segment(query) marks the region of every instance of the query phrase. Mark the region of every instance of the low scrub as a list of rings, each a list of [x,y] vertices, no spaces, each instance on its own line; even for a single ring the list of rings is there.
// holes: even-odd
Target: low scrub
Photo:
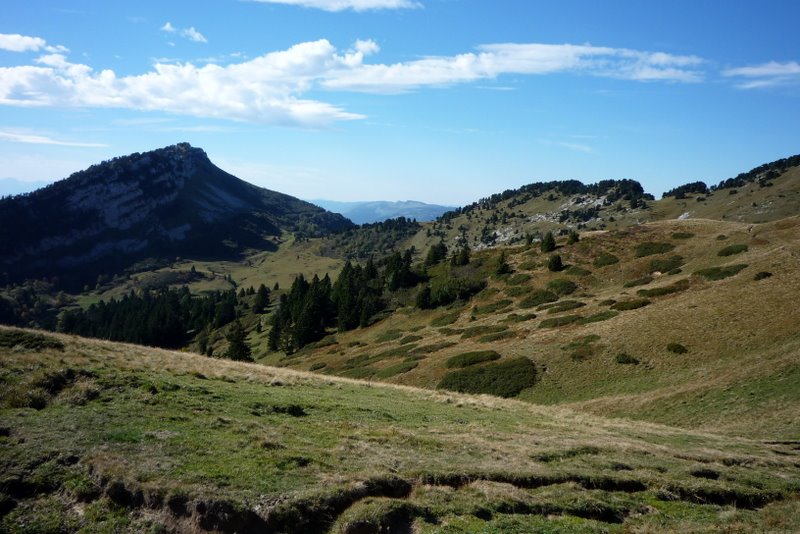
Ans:
[[[772,277],[774,275],[770,272],[766,271],[760,271],[754,276],[754,280],[757,281]]]
[[[681,292],[686,290],[690,287],[690,283],[689,279],[684,279],[666,286],[649,289],[641,289],[637,291],[637,295],[648,298],[661,296]]]
[[[650,267],[651,272],[659,272],[666,273],[675,270],[682,266],[684,262],[684,258],[679,255],[673,255],[666,258],[660,258],[651,260]]]
[[[599,268],[615,264],[620,261],[618,257],[612,254],[602,254],[593,260],[593,267]]]
[[[587,324],[604,321],[615,317],[620,314],[617,311],[608,310],[596,313],[583,318],[577,321],[577,324]]]
[[[525,286],[512,286],[505,290],[506,295],[510,297],[519,297],[527,294],[531,292],[532,288]]]
[[[725,257],[730,256],[744,252],[748,251],[748,246],[745,244],[732,244],[720,250],[717,255],[721,257]]]
[[[585,303],[578,301],[562,301],[546,305],[548,314],[554,314],[576,309],[585,306]]]
[[[615,358],[616,363],[623,364],[633,365],[637,365],[641,362],[636,358],[626,353],[618,353]]]
[[[677,354],[684,354],[688,352],[688,349],[683,345],[679,343],[669,343],[666,348],[670,352]]]
[[[486,362],[499,360],[501,358],[500,354],[492,350],[485,350],[483,351],[475,351],[464,353],[448,358],[445,363],[445,367],[449,369],[459,369]]]
[[[507,326],[491,325],[481,325],[479,326],[469,327],[465,329],[462,334],[462,339],[468,339],[466,338],[476,337],[488,334],[498,333],[509,329]]]
[[[664,242],[643,242],[635,247],[635,257],[644,257],[657,254],[660,254],[672,251],[675,247],[673,244]]]
[[[557,301],[559,297],[554,292],[547,290],[534,290],[531,294],[524,298],[520,303],[520,308],[533,308],[545,303]]]
[[[407,362],[403,362],[385,368],[378,371],[374,374],[374,378],[383,379],[406,373],[416,368],[418,365],[418,361],[411,361]]]
[[[538,316],[534,313],[522,314],[511,313],[506,317],[499,322],[506,323],[518,323],[523,322],[534,319]]]
[[[617,303],[611,306],[611,310],[623,311],[627,311],[637,309],[648,305],[652,302],[644,297],[640,299],[634,299],[626,301],[617,302]]]
[[[424,336],[416,335],[408,335],[399,340],[398,342],[400,345],[404,345],[422,340]]]
[[[514,331],[510,330],[501,332],[489,334],[479,337],[477,341],[481,343],[489,343],[505,339],[515,338],[518,334]]]
[[[644,285],[648,284],[654,280],[652,276],[647,275],[633,280],[626,281],[623,285],[624,288],[636,287],[637,286]]]
[[[736,264],[726,266],[714,267],[698,270],[694,274],[701,276],[710,281],[716,281],[733,276],[737,274],[748,266],[747,264]]]
[[[571,266],[566,269],[565,273],[571,276],[583,277],[591,274],[591,271],[585,269],[578,266]]]
[[[578,322],[583,318],[583,316],[577,315],[569,315],[566,316],[551,318],[543,320],[539,325],[539,328],[551,328],[563,326]]]
[[[382,343],[399,339],[403,336],[403,332],[398,330],[389,330],[385,332],[376,336],[376,342]]]
[[[532,361],[524,357],[519,357],[507,361],[459,370],[448,373],[439,383],[438,388],[465,393],[482,394],[489,394],[507,398],[516,396],[523,390],[534,385],[536,378],[536,368]]]
[[[456,322],[459,318],[461,311],[457,310],[455,311],[446,313],[431,320],[430,325],[433,327],[441,327],[450,325]]]
[[[478,305],[474,306],[472,310],[473,314],[477,315],[481,315],[494,313],[507,307],[514,303],[512,300],[504,299],[499,301],[479,306]]]
[[[409,353],[411,354],[419,355],[423,354],[427,354],[439,351],[457,344],[454,342],[445,341],[427,345],[421,346],[414,349]]]
[[[562,296],[571,294],[571,293],[575,292],[578,286],[572,281],[567,279],[554,279],[547,284],[548,289],[549,289],[557,294]]]
[[[671,234],[671,238],[676,239],[682,240],[689,239],[695,237],[695,234],[687,232],[675,232]]]
[[[531,275],[524,273],[518,273],[509,277],[505,282],[509,285],[519,285],[523,284],[527,282],[531,279]]]
[[[324,368],[327,367],[327,363],[323,362],[315,362],[310,366],[309,370],[312,371],[316,371]]]

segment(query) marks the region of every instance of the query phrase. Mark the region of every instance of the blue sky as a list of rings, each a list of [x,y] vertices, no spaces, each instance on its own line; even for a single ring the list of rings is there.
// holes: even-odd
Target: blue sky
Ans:
[[[673,186],[700,179],[712,184],[765,162],[800,153],[800,45],[796,31],[800,5],[797,1],[681,0],[663,1],[405,0],[220,0],[115,2],[87,0],[5,0],[0,33],[0,178],[50,182],[110,157],[186,141],[205,149],[216,164],[250,182],[300,197],[342,200],[419,200],[459,206],[495,192],[540,180],[634,178],[657,196]]]

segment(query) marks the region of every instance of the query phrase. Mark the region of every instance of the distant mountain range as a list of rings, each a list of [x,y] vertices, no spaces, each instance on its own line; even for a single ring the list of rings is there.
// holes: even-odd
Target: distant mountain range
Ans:
[[[254,186],[216,167],[201,149],[182,143],[146,153],[137,153],[101,163],[27,195],[0,200],[0,282],[13,282],[21,279],[58,276],[73,283],[90,281],[100,273],[116,273],[141,258],[237,258],[248,249],[274,250],[283,232],[288,231],[302,238],[323,235],[353,227],[349,220],[291,196]]]
[[[349,202],[315,199],[310,202],[329,211],[342,214],[357,224],[373,223],[395,218],[402,217],[409,219],[415,219],[420,222],[431,221],[453,208],[452,206],[443,206],[410,200],[404,201],[371,201]]]

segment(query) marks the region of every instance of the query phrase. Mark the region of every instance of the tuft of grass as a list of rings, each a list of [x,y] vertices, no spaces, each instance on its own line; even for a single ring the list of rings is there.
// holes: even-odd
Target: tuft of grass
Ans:
[[[725,257],[730,256],[744,252],[748,251],[748,245],[744,244],[732,244],[720,250],[717,255],[721,257]]]
[[[634,299],[625,301],[621,301],[611,306],[611,310],[623,311],[627,311],[636,309],[641,308],[650,304],[652,302],[646,298],[641,298],[639,299]]]
[[[572,276],[582,277],[590,275],[592,271],[585,269],[578,266],[571,266],[566,269],[565,273]]]
[[[695,274],[701,276],[710,281],[715,281],[724,279],[733,276],[737,274],[748,266],[747,264],[734,264],[736,265],[731,265],[707,268],[695,271]]]
[[[597,257],[593,261],[593,267],[599,268],[615,264],[620,261],[618,257],[614,255],[609,253],[605,253]]]
[[[760,271],[753,277],[754,281],[759,281],[768,278],[772,277],[774,275],[770,272],[766,271]]]
[[[532,458],[537,461],[547,463],[563,460],[580,456],[591,455],[596,455],[601,453],[601,449],[595,446],[587,445],[561,450],[549,451],[533,454]]]
[[[559,297],[553,291],[541,290],[535,290],[529,295],[520,302],[520,308],[533,308],[545,303],[557,301]]]
[[[527,282],[531,279],[531,275],[524,273],[518,273],[509,277],[506,281],[507,285],[514,286],[523,284]]]
[[[634,250],[636,257],[644,257],[657,254],[660,254],[672,251],[675,247],[673,244],[664,242],[644,242],[637,245]]]
[[[449,369],[458,369],[467,367],[481,363],[498,360],[501,358],[500,354],[492,350],[486,350],[482,351],[475,351],[464,353],[450,357],[446,360],[445,367]]]
[[[328,366],[326,362],[314,362],[309,368],[310,371],[316,371],[324,368]]]
[[[522,390],[533,386],[536,380],[536,368],[532,361],[524,357],[518,357],[507,361],[481,366],[468,368],[448,373],[440,382],[437,388],[466,393],[489,394],[501,397],[513,397],[519,394]]]

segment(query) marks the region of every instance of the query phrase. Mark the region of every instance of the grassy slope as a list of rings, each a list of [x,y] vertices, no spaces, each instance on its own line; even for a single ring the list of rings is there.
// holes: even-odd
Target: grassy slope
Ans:
[[[725,530],[730,531],[797,531],[800,517],[797,444],[777,444],[638,422],[602,418],[561,408],[536,406],[518,401],[435,392],[391,385],[371,384],[256,365],[215,360],[189,354],[56,335],[65,350],[0,349],[2,386],[0,449],[1,530],[13,532],[105,531],[234,530],[357,532],[360,527],[416,528],[421,532],[500,532],[556,529],[576,532]],[[32,398],[39,398],[39,410],[21,407]]]
[[[380,371],[413,357],[418,367],[387,380],[433,388],[446,373],[446,359],[471,350],[495,349],[505,357],[524,356],[532,358],[541,371],[539,383],[520,394],[523,399],[546,404],[566,404],[598,414],[628,417],[734,434],[789,439],[800,439],[800,425],[795,417],[800,403],[800,339],[796,325],[800,323],[800,310],[796,307],[800,277],[796,259],[800,254],[800,219],[793,218],[762,225],[703,220],[663,221],[614,232],[586,234],[578,244],[559,249],[566,262],[591,273],[551,273],[543,266],[547,258],[534,250],[508,249],[510,260],[518,273],[531,275],[520,283],[513,276],[492,279],[491,286],[465,308],[424,312],[406,307],[373,327],[338,335],[336,344],[278,361],[274,355],[266,360],[305,369],[326,364],[322,372],[380,379]],[[668,286],[675,283],[687,284],[688,289],[671,295],[650,297],[651,304],[590,325],[541,328],[542,320],[575,314],[585,317],[609,311],[609,299],[622,302],[639,298],[636,291]],[[529,291],[543,288],[557,277],[576,281],[578,291],[561,299],[580,302],[585,306],[569,311],[524,309],[520,306]],[[651,273],[651,260],[668,258],[676,254],[684,258],[680,274],[654,276],[652,283],[624,288],[625,283]],[[733,264],[748,264],[737,276],[711,282],[691,273],[704,268]],[[673,243],[675,249],[664,254],[635,258],[635,244],[648,241]],[[468,336],[463,330],[475,327],[506,328],[506,340]],[[591,260],[606,252],[619,256],[621,262],[597,269]],[[728,257],[717,256],[718,251],[731,244],[748,244],[748,251]],[[452,312],[454,322],[443,328],[431,326],[433,320]],[[616,363],[618,353],[627,353],[640,361],[639,366]],[[576,359],[573,354],[586,336],[597,336]],[[677,355],[666,350],[669,343],[681,343],[689,352]],[[762,270],[774,273],[772,277],[755,282],[754,275]],[[533,312],[537,318],[516,322],[513,315],[521,316]],[[483,261],[490,264],[497,251],[484,252]],[[695,235],[688,239],[674,239],[676,231]],[[424,354],[414,353],[420,348],[442,346]]]

